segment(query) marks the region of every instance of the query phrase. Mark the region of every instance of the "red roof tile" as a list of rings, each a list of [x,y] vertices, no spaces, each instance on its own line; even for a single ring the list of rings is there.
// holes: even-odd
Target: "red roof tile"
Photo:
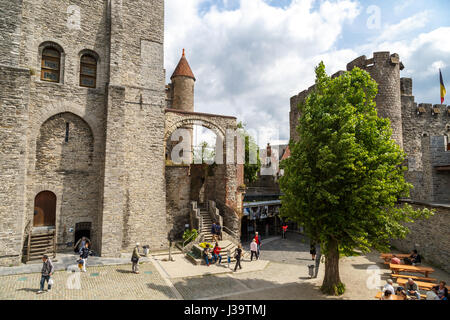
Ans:
[[[171,77],[171,79],[177,76],[182,76],[189,77],[195,80],[196,80],[194,75],[185,56],[185,51],[183,48],[183,53],[181,58]]]

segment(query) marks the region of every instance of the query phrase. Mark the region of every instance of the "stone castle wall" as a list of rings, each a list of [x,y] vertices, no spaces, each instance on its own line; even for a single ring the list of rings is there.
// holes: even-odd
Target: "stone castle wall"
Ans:
[[[392,245],[403,252],[408,253],[417,248],[420,255],[428,262],[450,273],[450,243],[446,241],[448,232],[450,229],[450,205],[441,205],[425,202],[412,202],[413,208],[420,209],[426,208],[435,210],[435,215],[427,220],[417,220],[413,223],[408,223],[406,226],[411,230],[405,239],[392,241]]]
[[[189,166],[183,165],[172,165],[170,166],[166,166],[165,172],[166,186],[167,219],[167,226],[168,230],[173,232],[178,238],[181,238],[186,224],[190,224],[190,191],[191,183],[189,175]]]
[[[24,225],[25,194],[26,164],[27,151],[26,144],[26,135],[28,116],[28,107],[30,96],[30,70],[0,65],[0,182],[0,265],[15,265],[20,263]]]
[[[2,84],[0,94],[0,119],[1,153],[7,155],[0,158],[2,181],[0,213],[2,221],[0,229],[0,264],[19,263],[25,227],[32,222],[35,195],[44,190],[52,191],[57,196],[57,243],[62,247],[74,237],[68,230],[80,222],[91,222],[94,249],[106,256],[118,256],[123,249],[127,251],[137,242],[148,244],[154,249],[167,248],[165,199],[164,156],[164,80],[163,57],[164,25],[164,1],[96,0],[50,0],[43,2],[28,0],[14,1],[0,3],[0,34],[6,45],[0,49],[0,72]],[[61,51],[61,70],[59,83],[40,81],[42,51],[48,44]],[[91,52],[97,59],[97,88],[79,87],[80,57],[85,52]],[[70,137],[67,143],[64,138],[66,122],[70,124]]]
[[[168,247],[166,221],[166,199],[164,169],[165,163],[164,159],[165,95],[163,60],[164,22],[164,0],[152,1],[111,1],[110,85],[108,91],[108,101],[106,127],[106,143],[103,200],[102,241],[102,254],[106,256],[117,256],[122,251],[130,251],[136,242],[149,245],[151,250],[164,249]]]

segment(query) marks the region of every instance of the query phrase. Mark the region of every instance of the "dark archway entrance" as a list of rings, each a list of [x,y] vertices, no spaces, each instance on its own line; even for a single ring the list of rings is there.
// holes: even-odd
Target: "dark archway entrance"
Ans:
[[[33,226],[36,227],[51,226],[55,226],[56,222],[56,196],[53,192],[47,191],[43,191],[36,195],[35,199],[34,210]]]
[[[73,243],[77,243],[80,238],[85,237],[91,241],[91,223],[89,222],[84,222],[82,223],[77,223],[75,227],[75,242]]]

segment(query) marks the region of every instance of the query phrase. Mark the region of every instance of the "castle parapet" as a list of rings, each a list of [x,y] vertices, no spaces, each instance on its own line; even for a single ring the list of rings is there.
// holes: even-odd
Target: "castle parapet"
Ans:
[[[412,96],[412,78],[402,78],[400,79],[401,89],[401,95],[404,96]]]

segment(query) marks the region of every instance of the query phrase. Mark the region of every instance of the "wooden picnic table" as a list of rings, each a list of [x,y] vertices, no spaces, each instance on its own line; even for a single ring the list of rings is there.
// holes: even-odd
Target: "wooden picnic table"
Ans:
[[[391,295],[392,299],[393,300],[405,300],[402,296],[393,294]],[[374,297],[379,300],[380,300],[383,294],[383,292],[378,292],[376,296]]]
[[[391,253],[382,253],[379,257],[385,261],[385,264],[387,264],[386,262],[390,263],[390,261],[392,258],[394,254]],[[398,257],[396,258],[402,259],[410,257],[410,254],[395,254]]]
[[[429,274],[434,272],[435,271],[433,268],[429,267],[406,265],[390,264],[389,266],[393,273],[406,272],[419,273],[424,274],[428,279]]]
[[[435,284],[427,282],[417,281],[415,281],[419,289],[430,291],[433,287],[439,286],[439,284]],[[400,285],[405,286],[408,281],[407,279],[398,279],[397,282]],[[450,290],[450,286],[446,286],[446,288]]]
[[[395,274],[391,274],[391,277],[395,279],[396,281],[398,278],[402,278],[406,279],[411,278],[415,281],[429,282],[433,283],[437,282],[437,279],[435,278],[428,278],[416,276],[409,275]]]

